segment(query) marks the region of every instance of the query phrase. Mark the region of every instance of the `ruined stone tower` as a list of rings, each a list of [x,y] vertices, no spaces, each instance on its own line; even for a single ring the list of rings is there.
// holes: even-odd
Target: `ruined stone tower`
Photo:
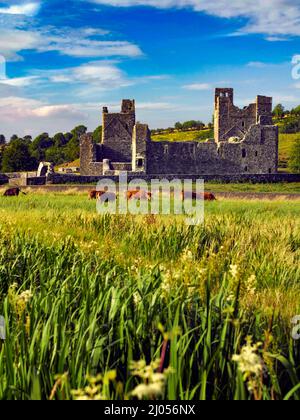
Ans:
[[[219,142],[228,140],[235,137],[241,139],[245,136],[250,127],[256,124],[267,125],[273,125],[272,118],[272,98],[257,95],[256,102],[249,105],[241,109],[234,105],[234,90],[231,88],[217,88],[215,92],[215,111],[214,115],[215,123],[214,133],[215,141]]]
[[[103,150],[107,159],[111,160],[113,162],[131,162],[132,158],[132,139],[135,122],[135,100],[122,100],[121,113],[109,113],[108,108],[107,107],[103,108],[103,129],[102,140]]]

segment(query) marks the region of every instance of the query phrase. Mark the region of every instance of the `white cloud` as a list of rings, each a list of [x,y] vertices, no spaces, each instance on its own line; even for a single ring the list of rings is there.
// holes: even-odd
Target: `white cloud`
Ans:
[[[61,70],[49,71],[41,73],[41,77],[45,77],[49,79],[50,82],[57,83],[63,83],[91,85],[99,90],[108,90],[114,88],[118,88],[131,85],[133,83],[128,80],[126,75],[118,68],[114,62],[97,61],[81,65],[82,66]]]
[[[268,67],[268,64],[263,62],[255,61],[251,62],[250,61],[247,65],[247,67],[258,68],[259,68],[259,69]]]
[[[33,16],[37,14],[40,8],[40,3],[38,2],[23,2],[25,3],[11,5],[7,7],[1,7],[0,10],[0,14],[21,15],[29,16]]]
[[[274,93],[273,98],[274,103],[299,103],[299,97],[298,97],[294,95],[276,94],[275,95]]]
[[[285,36],[300,36],[300,4],[299,0],[231,0],[230,2],[227,0],[129,0],[88,0],[88,1],[99,4],[121,7],[138,6],[147,6],[159,8],[191,8],[196,11],[223,18],[237,18],[241,17],[249,19],[247,24],[237,34],[264,34],[269,35],[268,41],[282,41]]]
[[[184,85],[183,88],[187,90],[196,91],[205,91],[213,89],[211,88],[213,87],[209,84],[205,83],[196,83],[192,84]]]
[[[142,52],[138,46],[132,43],[125,41],[111,41],[95,39],[106,34],[106,32],[90,28],[80,29],[76,30],[68,28],[58,29],[51,27],[37,30],[26,30],[14,28],[0,28],[0,50],[7,60],[17,60],[22,58],[18,54],[25,50],[33,50],[39,52],[47,52],[51,51],[74,57],[89,57],[93,58],[108,57],[137,57],[142,55]]]
[[[39,78],[38,77],[32,76],[27,76],[29,77],[10,78],[0,79],[0,84],[2,84],[14,87],[24,87],[29,86],[35,81]]]
[[[63,121],[72,119],[74,122],[86,119],[86,115],[79,106],[71,104],[59,104],[49,105],[37,100],[23,97],[13,97],[1,98],[0,101],[0,111],[2,124],[7,123],[11,126],[11,124],[17,121],[17,125],[14,125],[14,130],[18,130],[25,124],[31,123],[34,131],[39,124],[39,120],[43,121],[44,120],[48,122],[52,121],[54,128],[56,123],[57,119],[61,119]]]
[[[177,107],[176,106],[176,105],[170,103],[162,102],[144,102],[146,103],[141,102],[137,102],[136,108],[139,110],[148,111],[171,110]]]

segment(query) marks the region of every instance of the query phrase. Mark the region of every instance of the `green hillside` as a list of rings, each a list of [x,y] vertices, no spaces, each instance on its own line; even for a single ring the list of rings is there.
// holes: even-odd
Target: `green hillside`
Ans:
[[[168,141],[172,142],[187,141],[204,141],[215,136],[213,130],[207,129],[202,130],[184,131],[168,132],[160,134],[156,134],[152,135],[152,140],[155,141]]]

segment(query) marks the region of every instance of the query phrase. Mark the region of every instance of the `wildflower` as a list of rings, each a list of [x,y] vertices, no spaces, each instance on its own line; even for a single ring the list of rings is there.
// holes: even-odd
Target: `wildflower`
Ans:
[[[183,253],[181,259],[183,260],[181,261],[188,262],[193,261],[194,257],[192,252],[188,249],[186,248]]]
[[[256,286],[257,280],[255,275],[252,275],[248,280],[246,283],[246,291],[247,295],[251,295],[251,296],[255,295],[256,291]]]
[[[143,360],[131,362],[131,367],[132,375],[138,377],[144,381],[140,384],[135,387],[135,389],[131,392],[131,396],[138,398],[139,400],[146,399],[154,399],[159,397],[163,397],[167,380],[168,375],[171,373],[171,369],[167,369],[162,373],[156,372],[160,365],[160,361],[159,359],[150,363],[150,365],[146,365],[146,362]]]
[[[240,371],[243,375],[244,382],[247,382],[248,391],[253,394],[256,400],[261,399],[262,382],[261,378],[264,371],[265,366],[263,361],[261,357],[257,354],[260,347],[261,347],[262,343],[252,344],[252,338],[248,336],[247,340],[247,344],[242,348],[240,355],[234,355],[232,360],[237,363]]]
[[[241,372],[243,373],[245,378],[251,375],[259,376],[263,370],[263,362],[261,358],[257,353],[261,343],[258,343],[252,346],[252,338],[248,336],[247,340],[247,344],[242,348],[240,355],[233,355],[233,361],[237,363]]]
[[[111,382],[115,381],[117,374],[115,370],[107,372],[104,376],[100,374],[95,377],[91,376],[87,376],[87,380],[88,384],[85,388],[71,391],[73,398],[78,401],[105,400],[110,399],[105,390],[110,383]]]
[[[141,301],[141,299],[142,301],[141,296],[139,292],[135,292],[133,295],[134,306],[135,305],[137,307]]]
[[[230,265],[230,273],[233,278],[237,278],[238,276],[239,271],[238,270],[238,266],[236,265]]]
[[[10,287],[8,291],[8,299],[18,317],[20,318],[25,311],[28,304],[32,298],[33,296],[32,292],[29,290],[24,291],[20,294],[19,295],[17,291],[18,285],[15,283],[10,286]]]

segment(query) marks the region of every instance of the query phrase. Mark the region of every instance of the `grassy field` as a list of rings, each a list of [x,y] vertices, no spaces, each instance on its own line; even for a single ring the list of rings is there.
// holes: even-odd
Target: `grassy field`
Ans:
[[[280,134],[279,149],[279,167],[282,168],[288,168],[288,163],[292,148],[294,143],[297,138],[300,138],[300,133],[296,134]]]
[[[300,194],[300,183],[285,183],[263,184],[258,184],[240,183],[236,184],[232,183],[228,184],[216,183],[205,183],[205,188],[207,191],[211,191],[215,193],[228,193],[232,192],[237,193],[254,193],[291,194]]]
[[[152,135],[152,140],[155,141],[169,141],[173,142],[188,141],[204,141],[215,136],[213,130],[206,129],[204,130],[198,130],[192,131],[178,132],[163,134]]]
[[[162,399],[300,399],[300,344],[291,338],[291,318],[300,313],[300,201],[270,201],[222,200],[206,205],[205,225],[188,227],[180,216],[99,216],[95,210],[95,204],[82,195],[37,195],[8,199],[0,197],[0,312],[5,318],[7,329],[6,341],[0,341],[0,399],[120,399],[129,398]]]

